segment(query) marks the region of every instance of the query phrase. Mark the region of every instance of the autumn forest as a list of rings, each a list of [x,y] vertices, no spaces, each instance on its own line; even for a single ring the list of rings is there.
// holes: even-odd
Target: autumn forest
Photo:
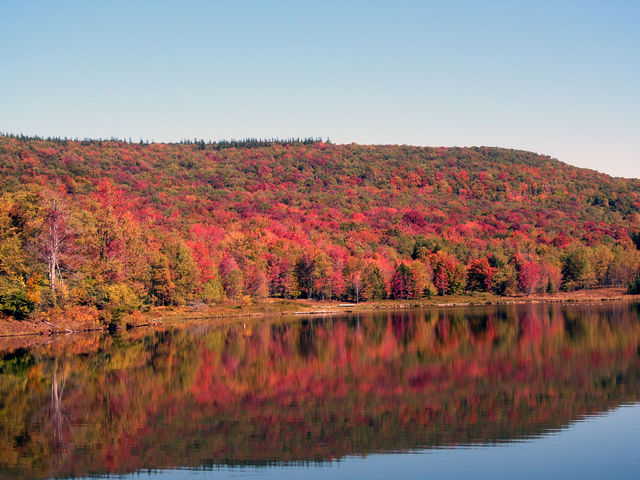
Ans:
[[[44,139],[5,135],[0,136],[0,310],[5,317],[28,321],[51,310],[82,310],[107,323],[117,322],[126,314],[159,306],[214,305],[232,301],[251,302],[269,297],[348,301],[353,302],[487,292],[509,296],[614,286],[640,292],[640,181],[616,178],[529,152],[496,148],[430,148],[402,146],[337,145],[314,139],[206,143],[198,140],[171,144],[122,141]]]

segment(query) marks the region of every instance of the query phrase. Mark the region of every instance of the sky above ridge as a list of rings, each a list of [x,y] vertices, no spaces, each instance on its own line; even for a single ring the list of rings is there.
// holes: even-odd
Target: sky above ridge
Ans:
[[[524,149],[547,154],[565,162],[619,176],[640,178],[640,11],[639,1],[446,1],[434,2],[386,1],[111,1],[107,2],[0,0],[0,132],[46,136],[107,138],[112,137],[153,140],[321,137],[339,143],[438,145],[453,146],[487,145]]]

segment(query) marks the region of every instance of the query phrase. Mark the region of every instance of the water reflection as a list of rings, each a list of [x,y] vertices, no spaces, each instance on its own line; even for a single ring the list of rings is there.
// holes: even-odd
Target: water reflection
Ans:
[[[636,305],[579,306],[569,307],[532,305],[467,309],[399,312],[267,322],[221,328],[203,327],[129,331],[117,336],[68,336],[44,345],[5,350],[0,365],[0,473],[9,478],[73,477],[104,473],[126,473],[146,468],[199,467],[222,465],[263,465],[316,462],[377,452],[397,452],[456,445],[490,445],[530,438],[563,428],[573,421],[640,399],[640,313]]]

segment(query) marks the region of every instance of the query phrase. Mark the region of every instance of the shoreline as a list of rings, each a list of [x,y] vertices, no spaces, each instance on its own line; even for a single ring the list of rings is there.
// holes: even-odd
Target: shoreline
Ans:
[[[478,293],[471,295],[436,297],[408,300],[382,300],[370,302],[350,303],[335,301],[297,300],[289,300],[270,298],[263,301],[247,303],[230,303],[213,306],[170,307],[155,307],[147,312],[135,312],[124,317],[121,325],[116,329],[127,329],[211,322],[226,324],[242,318],[294,317],[348,314],[412,309],[417,308],[454,308],[499,305],[546,304],[587,304],[617,302],[631,303],[640,301],[640,295],[626,295],[624,289],[609,288],[516,297],[502,297],[486,293]],[[58,325],[43,319],[32,321],[24,321],[0,319],[0,336],[5,342],[12,338],[35,336],[51,337],[86,332],[103,332],[113,330],[112,326],[102,324],[95,318],[90,318],[85,314],[80,320],[74,319],[66,321],[65,315],[70,317],[75,314],[71,312],[59,312]]]

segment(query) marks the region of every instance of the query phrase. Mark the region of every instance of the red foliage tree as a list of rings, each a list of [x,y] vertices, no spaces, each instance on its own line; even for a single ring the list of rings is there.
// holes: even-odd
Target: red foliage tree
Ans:
[[[539,265],[535,262],[530,260],[521,264],[518,274],[518,287],[521,292],[528,294],[532,294],[539,285],[541,278],[541,273]]]
[[[490,265],[487,258],[482,259],[477,259],[470,262],[467,271],[467,289],[474,291],[490,291],[492,284],[494,270]]]

